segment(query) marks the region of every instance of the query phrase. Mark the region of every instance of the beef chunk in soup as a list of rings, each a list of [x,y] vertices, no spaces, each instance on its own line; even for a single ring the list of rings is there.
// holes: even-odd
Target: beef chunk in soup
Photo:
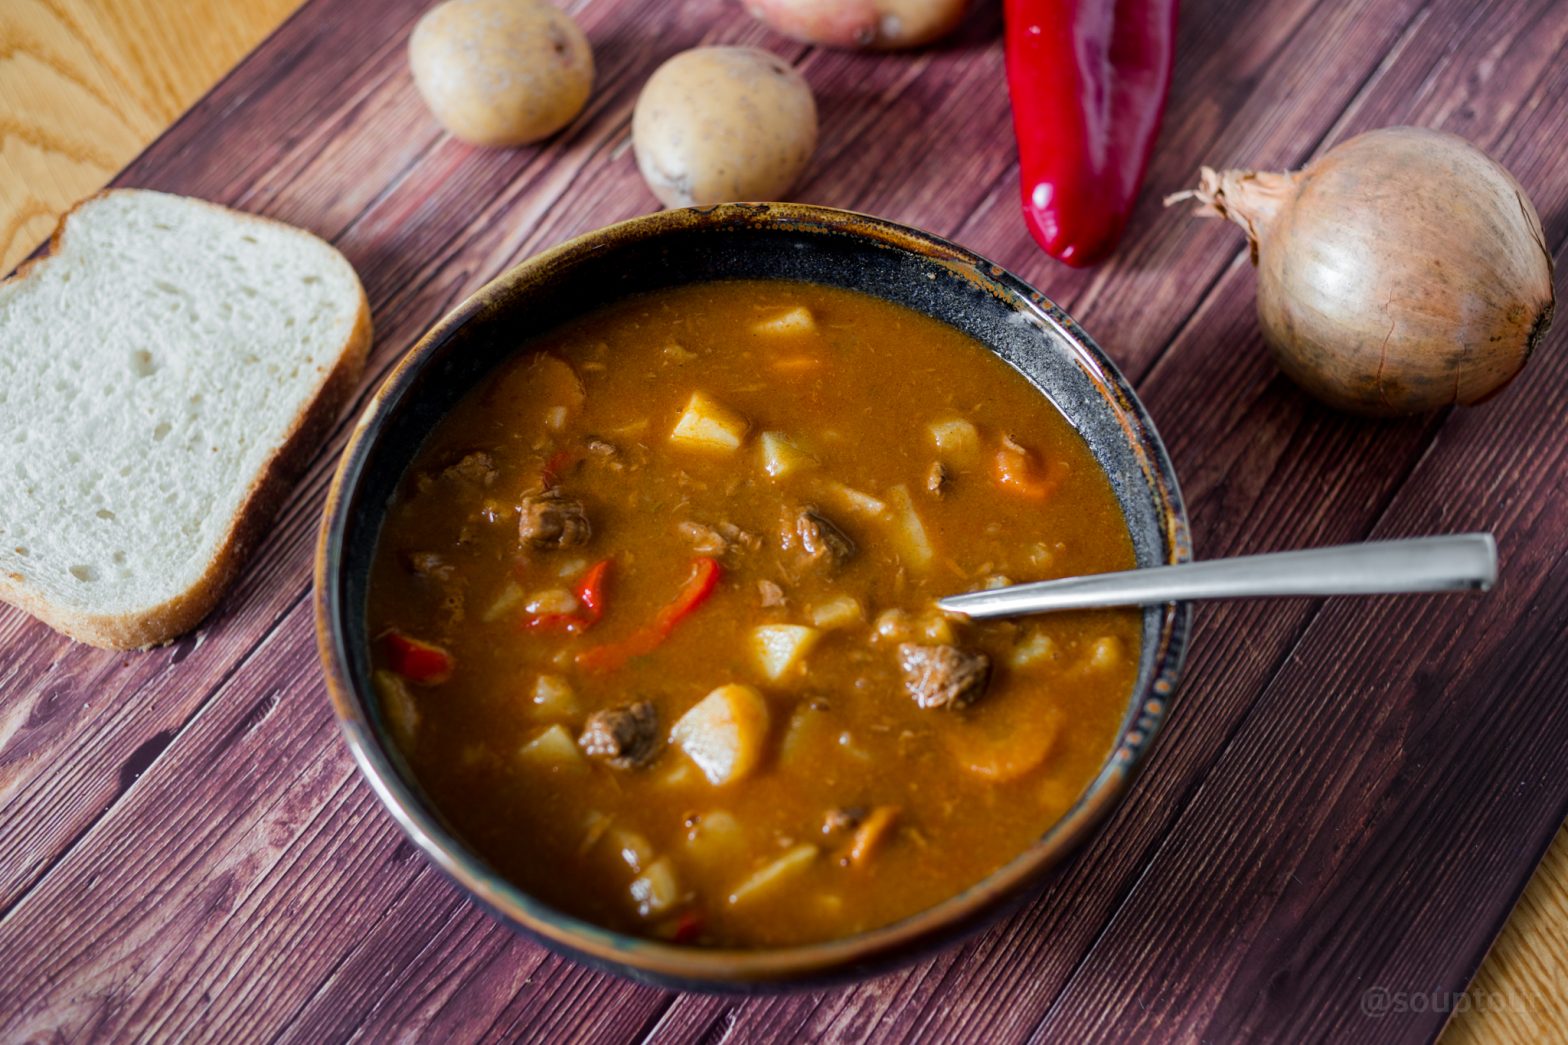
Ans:
[[[952,645],[922,645],[904,642],[897,649],[906,688],[921,708],[960,708],[968,706],[983,694],[989,679],[991,665],[989,657],[982,653],[967,651]]]
[[[658,751],[658,734],[657,711],[651,703],[644,701],[634,704],[596,711],[588,717],[578,742],[587,756],[604,759],[611,766],[620,769],[637,768],[648,763]]]
[[[519,506],[520,512],[519,536],[525,545],[542,549],[574,547],[585,544],[591,538],[592,530],[583,505],[580,501],[567,497],[557,489],[548,489],[541,492],[525,494]]]
[[[798,548],[809,565],[840,566],[855,554],[856,545],[842,530],[815,507],[807,505],[786,518],[782,536],[782,545],[786,551]]]

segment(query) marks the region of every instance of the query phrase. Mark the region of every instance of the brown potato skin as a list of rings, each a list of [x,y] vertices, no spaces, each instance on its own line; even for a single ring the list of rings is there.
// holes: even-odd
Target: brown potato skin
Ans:
[[[765,50],[739,47],[703,47],[676,54],[655,72],[641,92],[633,114],[633,144],[638,166],[653,193],[667,206],[676,207],[743,201],[769,201],[783,198],[808,165],[818,137],[815,100],[803,77],[783,59]]]
[[[968,7],[968,0],[742,0],[749,13],[779,33],[801,41],[828,47],[851,49],[894,50],[921,47],[949,34],[959,25]]]
[[[422,15],[410,37],[409,54],[415,85],[436,119],[456,137],[473,145],[500,147],[521,145],[545,138],[567,125],[584,107],[592,89],[594,66],[590,45],[579,27],[561,10],[542,0],[446,0]]]

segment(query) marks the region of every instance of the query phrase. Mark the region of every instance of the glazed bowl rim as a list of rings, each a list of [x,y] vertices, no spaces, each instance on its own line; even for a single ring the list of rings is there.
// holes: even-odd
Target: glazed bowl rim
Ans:
[[[1133,451],[1139,457],[1160,526],[1164,561],[1174,563],[1191,559],[1186,513],[1166,449],[1138,397],[1103,351],[1055,303],[998,265],[932,234],[871,216],[801,203],[726,204],[657,212],[591,231],[510,267],[449,311],[403,355],[374,393],[356,422],[328,490],[317,548],[314,593],[317,639],[327,690],[338,723],[360,770],[401,829],[445,874],[496,915],[561,953],[646,981],[687,988],[729,990],[771,989],[862,974],[911,958],[949,939],[978,929],[1019,901],[1119,803],[1165,721],[1182,665],[1190,623],[1190,603],[1163,605],[1152,669],[1142,690],[1130,696],[1116,747],[1074,805],[1033,844],[982,880],[937,904],[883,927],[818,943],[759,949],[698,948],[623,934],[562,912],[501,877],[451,831],[413,784],[405,762],[367,715],[373,696],[355,689],[349,667],[346,614],[364,611],[344,605],[342,585],[350,507],[387,416],[438,349],[475,318],[509,306],[507,298],[532,281],[567,269],[610,245],[695,229],[731,230],[745,228],[855,236],[885,248],[914,253],[982,287],[1063,340],[1118,415]]]

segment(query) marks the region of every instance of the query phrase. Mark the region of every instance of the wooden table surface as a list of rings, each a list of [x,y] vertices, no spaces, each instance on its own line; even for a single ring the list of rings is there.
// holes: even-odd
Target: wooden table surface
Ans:
[[[1568,11],[1549,2],[1187,2],[1172,106],[1146,198],[1119,258],[1092,274],[1068,272],[1035,253],[1018,224],[994,12],[984,11],[956,43],[916,56],[870,58],[809,51],[767,34],[720,0],[670,5],[600,2],[579,12],[599,52],[601,85],[586,117],[543,149],[483,154],[440,137],[411,94],[401,50],[420,3],[337,4],[316,0],[128,171],[125,182],[192,192],[294,221],[335,239],[364,273],[379,325],[369,384],[444,309],[508,263],[588,227],[652,208],[622,148],[635,88],[659,59],[696,42],[760,42],[798,61],[823,100],[824,143],[801,198],[880,213],[949,234],[1019,271],[1073,311],[1135,380],[1171,444],[1203,554],[1427,531],[1491,526],[1500,533],[1506,581],[1490,601],[1400,600],[1231,606],[1202,613],[1172,727],[1128,805],[1034,905],[971,943],[855,989],[759,1001],[669,995],[581,970],[500,929],[414,856],[358,779],[330,722],[314,664],[305,596],[314,520],[342,430],[314,464],[248,574],[202,631],[160,652],[119,656],[73,646],[15,612],[0,612],[0,967],[0,1037],[180,1035],[226,1027],[248,1037],[579,1032],[612,1038],[899,1034],[1053,1037],[1083,1034],[1431,1036],[1457,1008],[1449,1036],[1537,1040],[1568,1022],[1568,849],[1560,835],[1466,996],[1432,995],[1461,988],[1563,811],[1564,504],[1560,332],[1516,387],[1486,407],[1408,424],[1368,425],[1321,412],[1280,381],[1260,351],[1249,306],[1251,277],[1232,231],[1159,211],[1152,199],[1185,183],[1198,162],[1295,166],[1350,132],[1397,121],[1451,128],[1503,157],[1535,197],[1560,264],[1568,220],[1561,140],[1568,123]],[[8,269],[46,235],[59,211],[100,185],[292,10],[298,0],[165,4],[150,0],[15,0],[0,17],[0,246]]]

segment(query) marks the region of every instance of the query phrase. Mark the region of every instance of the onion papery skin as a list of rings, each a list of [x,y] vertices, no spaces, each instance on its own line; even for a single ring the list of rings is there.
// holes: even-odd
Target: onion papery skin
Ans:
[[[1348,139],[1293,175],[1206,171],[1198,199],[1248,230],[1258,271],[1257,306],[1262,333],[1282,370],[1312,395],[1341,410],[1376,416],[1416,414],[1488,399],[1518,374],[1547,331],[1555,305],[1552,265],[1539,218],[1519,184],[1505,169],[1461,138],[1437,131],[1397,126]]]

